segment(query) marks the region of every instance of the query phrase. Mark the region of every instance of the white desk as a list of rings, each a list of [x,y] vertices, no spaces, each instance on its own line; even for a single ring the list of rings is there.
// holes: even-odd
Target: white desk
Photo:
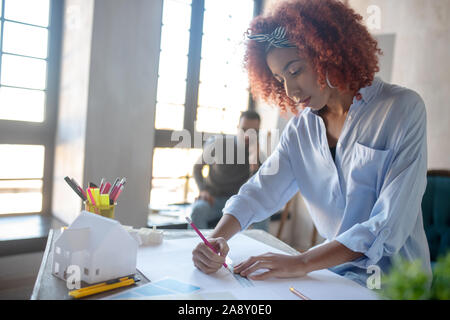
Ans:
[[[61,231],[60,229],[51,229],[49,235],[41,266],[35,284],[31,299],[36,300],[44,299],[57,300],[72,299],[68,294],[65,282],[55,277],[51,273],[51,266],[54,240]],[[339,276],[333,274],[326,269],[327,274],[316,277],[313,275],[306,280],[316,281],[319,289],[327,293],[324,296],[328,299],[339,299],[339,292],[335,295],[330,295],[330,291],[343,289],[340,285]],[[245,230],[243,234],[279,250],[291,254],[299,253],[288,245],[266,232],[261,230]],[[164,234],[165,239],[173,239],[198,237],[193,230],[164,230]],[[371,296],[367,289],[359,286],[349,280],[350,284],[350,288],[353,294],[349,299],[360,299],[359,293],[365,297]],[[132,287],[126,287],[87,297],[84,299],[101,299],[131,288]],[[141,286],[150,282],[138,269],[137,272],[141,279],[136,285]],[[260,297],[266,299],[271,300],[270,296],[265,295]],[[82,283],[82,288],[88,284]],[[310,297],[313,299],[318,297]]]

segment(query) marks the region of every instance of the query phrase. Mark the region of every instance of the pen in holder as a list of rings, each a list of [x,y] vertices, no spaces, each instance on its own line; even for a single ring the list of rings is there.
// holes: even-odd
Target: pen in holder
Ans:
[[[112,219],[114,219],[115,206],[118,203],[103,205],[96,206],[87,201],[84,202],[85,210],[87,211],[98,214],[105,217]]]
[[[118,198],[123,191],[126,181],[125,177],[121,179],[117,178],[113,185],[103,179],[101,180],[100,187],[91,182],[89,183],[89,187],[84,191],[73,178],[66,176],[64,179],[73,190],[83,201],[85,210],[89,212],[95,213],[108,218],[114,219],[115,214],[114,213]]]

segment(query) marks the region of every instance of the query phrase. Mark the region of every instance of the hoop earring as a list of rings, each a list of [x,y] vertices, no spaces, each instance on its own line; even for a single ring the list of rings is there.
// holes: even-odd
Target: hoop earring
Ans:
[[[332,86],[328,78],[328,72],[327,70],[326,77],[326,81],[327,83],[330,88],[337,88],[334,86]]]

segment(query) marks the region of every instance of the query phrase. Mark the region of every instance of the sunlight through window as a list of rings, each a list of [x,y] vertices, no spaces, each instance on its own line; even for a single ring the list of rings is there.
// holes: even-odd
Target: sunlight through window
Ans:
[[[49,23],[49,12],[50,0],[5,0],[5,19],[11,20],[47,27]]]
[[[4,85],[26,88],[40,89],[43,90],[46,86],[46,70],[47,64],[45,60],[31,58],[4,54],[2,56],[1,84]]]
[[[4,10],[3,37],[0,46],[1,50],[0,87],[0,120],[10,120],[36,122],[44,122],[47,81],[49,30],[48,32],[50,0],[3,0],[0,4],[5,4]]]
[[[196,2],[177,0],[164,0],[161,39],[155,119],[155,128],[169,130],[194,129],[195,132],[236,134],[241,112],[248,109],[249,95],[247,75],[243,67],[245,33],[253,16],[254,0],[230,0],[224,1],[208,0]],[[153,157],[153,166],[151,200],[151,207],[155,208],[175,203],[192,203],[198,195],[198,188],[192,175],[193,165],[203,152],[199,149],[161,148],[169,143],[161,136],[161,140],[156,142]],[[189,45],[201,44],[201,52],[191,48],[189,53]],[[198,96],[197,102],[189,98]],[[189,117],[185,117],[185,112],[190,112]],[[204,27],[200,30],[200,21]],[[203,21],[198,20],[203,16]]]
[[[15,88],[11,88],[2,86],[0,89],[0,119],[24,121],[40,122],[44,121],[44,114],[45,92],[38,90],[30,90]]]
[[[249,96],[247,76],[243,66],[245,32],[253,16],[253,1],[225,1],[219,2],[211,0],[206,0],[205,5],[202,46],[202,57],[200,71],[200,80],[196,127],[197,131],[235,134],[240,112],[247,109]]]
[[[3,51],[6,52],[46,59],[47,57],[48,30],[44,28],[35,27],[17,23],[5,21],[4,26]]]
[[[193,166],[200,157],[202,153],[201,149],[162,148],[161,148],[155,148],[153,158],[152,186],[150,200],[153,208],[163,207],[168,204],[178,203],[193,202],[198,194],[198,190],[193,175]],[[179,159],[183,159],[182,163]]]
[[[42,183],[44,163],[44,156],[45,148],[41,145],[12,145],[2,144],[0,147],[0,153],[3,157],[0,157],[0,214],[38,212],[42,211]]]
[[[49,36],[50,0],[5,0],[0,2],[0,13],[4,4],[4,15],[1,19],[3,27],[0,48],[1,62],[0,75],[0,120],[9,120],[29,122],[44,122],[47,84],[47,79]],[[42,189],[43,185],[45,146],[41,145],[0,144],[0,215],[20,213],[37,213],[42,211],[43,199]]]
[[[186,85],[189,43],[190,31],[189,33],[191,14],[191,1],[165,0],[163,3],[163,14],[161,34],[161,48],[158,73],[159,74],[157,92],[157,100],[155,118],[155,128],[160,129],[179,130],[183,129],[184,111],[186,92]]]

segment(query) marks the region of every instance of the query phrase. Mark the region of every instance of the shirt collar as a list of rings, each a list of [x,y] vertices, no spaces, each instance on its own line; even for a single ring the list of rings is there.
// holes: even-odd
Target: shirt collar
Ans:
[[[371,85],[365,87],[360,89],[358,92],[362,95],[362,101],[367,104],[377,95],[380,89],[383,82],[379,77],[374,77],[374,80],[373,80]],[[315,115],[318,115],[318,110],[314,110],[308,107],[304,110],[309,109],[309,113],[310,112]],[[357,105],[358,101],[355,96],[352,103],[353,105]]]
[[[377,95],[382,84],[382,80],[378,77],[374,77],[374,79],[371,85],[360,89],[359,92],[362,96],[362,100],[367,104],[368,103]],[[354,97],[353,103],[355,103],[356,99],[356,97]]]

